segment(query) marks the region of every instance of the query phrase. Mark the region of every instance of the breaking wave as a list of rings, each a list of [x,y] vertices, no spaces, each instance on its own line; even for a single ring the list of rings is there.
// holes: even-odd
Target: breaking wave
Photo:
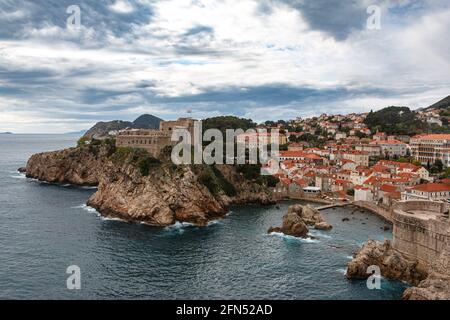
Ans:
[[[305,243],[316,243],[320,242],[319,240],[310,238],[301,238],[289,235],[279,232],[273,232],[269,234],[269,235],[284,239],[293,240],[294,240]]]

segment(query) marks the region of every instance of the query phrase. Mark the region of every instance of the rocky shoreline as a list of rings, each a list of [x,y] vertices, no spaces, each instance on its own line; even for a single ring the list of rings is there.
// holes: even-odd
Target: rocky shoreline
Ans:
[[[348,279],[365,279],[372,275],[367,273],[369,266],[378,266],[383,277],[396,280],[405,281],[413,286],[404,291],[403,296],[404,300],[450,300],[450,246],[443,250],[440,256],[430,267],[426,273],[418,269],[418,261],[413,259],[409,259],[393,248],[389,239],[383,242],[368,240],[363,246],[354,256],[354,258],[348,265],[347,271],[346,275]]]
[[[275,203],[268,188],[261,184],[246,179],[232,166],[223,165],[212,168],[203,165],[193,166],[189,165],[177,166],[166,160],[153,159],[136,152],[120,153],[111,145],[89,145],[57,151],[36,154],[30,157],[25,168],[21,168],[28,177],[52,183],[68,183],[80,186],[98,186],[97,191],[88,199],[87,204],[95,209],[103,216],[131,222],[142,222],[156,226],[167,226],[179,222],[187,222],[202,226],[215,219],[225,216],[231,204],[271,204]],[[215,187],[221,183],[227,187],[226,191]],[[208,179],[215,181],[212,186]]]

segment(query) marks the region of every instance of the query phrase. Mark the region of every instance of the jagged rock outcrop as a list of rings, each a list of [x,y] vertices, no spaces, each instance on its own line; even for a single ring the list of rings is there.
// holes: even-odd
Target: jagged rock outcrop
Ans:
[[[392,247],[391,242],[388,240],[381,242],[369,239],[357,253],[352,261],[348,264],[346,276],[350,279],[358,278],[363,279],[368,278],[371,274],[366,272],[370,266],[378,266],[383,277],[391,279],[402,280],[417,286],[417,284],[426,276],[417,269],[418,261],[409,260],[404,257]]]
[[[297,237],[306,238],[308,234],[309,230],[305,223],[300,216],[296,213],[292,211],[288,211],[288,212],[283,218],[282,227],[273,227],[269,228],[268,233],[276,232],[280,232],[289,235]]]
[[[269,228],[268,233],[277,232],[281,232],[287,235],[290,235],[298,237],[306,238],[309,232],[308,225],[313,226],[317,229],[322,230],[329,230],[333,227],[327,223],[320,214],[318,210],[308,205],[304,206],[302,205],[296,204],[290,206],[286,215],[284,215],[282,225],[281,227],[273,227]]]
[[[127,221],[138,221],[159,226],[167,226],[179,221],[204,225],[212,219],[225,215],[230,204],[260,203],[265,204],[273,203],[269,189],[255,182],[246,180],[238,174],[233,166],[218,166],[210,177],[223,183],[228,183],[233,192],[228,194],[219,188],[213,188],[199,178],[203,171],[212,170],[207,166],[176,166],[168,161],[153,159],[144,153],[133,150],[117,150],[105,142],[100,145],[86,145],[81,147],[33,155],[27,163],[26,176],[41,180],[58,183],[69,183],[77,185],[98,185],[98,190],[90,198],[87,203],[98,210],[104,216],[120,218]]]
[[[427,278],[419,283],[417,287],[413,287],[406,289],[403,295],[403,299],[408,300],[450,300],[450,245],[447,246],[442,252],[437,260],[433,262],[430,268],[429,273]]]
[[[86,185],[95,186],[99,184],[100,178],[106,171],[107,163],[107,159],[111,152],[111,148],[104,146],[86,146],[82,148],[72,148],[51,152],[38,153],[31,156],[26,165],[26,177],[35,178],[44,181],[55,183],[68,183],[76,185]]]

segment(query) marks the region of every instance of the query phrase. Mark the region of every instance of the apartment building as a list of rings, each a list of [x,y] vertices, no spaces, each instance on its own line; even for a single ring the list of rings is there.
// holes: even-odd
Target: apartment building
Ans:
[[[438,159],[441,160],[445,167],[450,167],[450,134],[429,134],[427,135],[419,135],[412,137],[410,143],[411,149],[411,153],[414,159],[422,163],[423,165],[432,164]]]

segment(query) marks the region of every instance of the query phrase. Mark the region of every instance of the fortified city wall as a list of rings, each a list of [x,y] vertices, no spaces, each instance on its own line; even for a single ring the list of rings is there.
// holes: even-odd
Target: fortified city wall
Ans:
[[[152,157],[157,157],[164,147],[176,144],[178,142],[171,142],[172,131],[181,128],[186,129],[190,132],[192,137],[193,132],[193,128],[195,120],[188,118],[181,118],[174,121],[161,121],[159,130],[155,129],[131,129],[121,130],[116,137],[116,147],[124,147],[139,148],[147,150]]]
[[[419,260],[419,269],[427,272],[431,262],[436,260],[446,245],[450,243],[450,222],[448,216],[449,204],[442,202],[438,202],[419,200],[400,201],[395,204],[392,209],[393,227],[393,247],[398,251],[408,257]]]

